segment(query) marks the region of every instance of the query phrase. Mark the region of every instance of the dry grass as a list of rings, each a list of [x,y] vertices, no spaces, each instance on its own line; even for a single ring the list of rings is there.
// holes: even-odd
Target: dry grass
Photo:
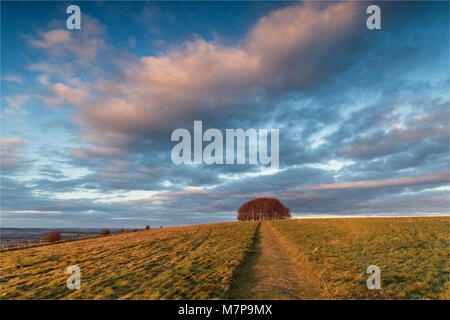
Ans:
[[[296,298],[367,299],[379,298],[394,299],[449,299],[449,217],[431,217],[427,218],[380,218],[280,220],[263,222],[257,233],[257,222],[221,223],[142,231],[10,251],[2,252],[0,264],[0,290],[2,298],[17,299],[181,299],[262,298],[266,297],[290,299]],[[75,264],[81,268],[81,290],[67,290],[65,268]],[[367,290],[367,267],[373,264],[381,268],[382,290]]]
[[[243,223],[223,223],[150,230],[112,236],[25,249],[1,253],[0,275],[1,297],[11,299],[202,299],[223,298],[228,290],[233,272],[243,259],[246,251],[251,244],[257,222],[245,222]],[[65,274],[66,267],[77,264],[81,270],[81,290],[67,290],[66,280],[69,275]]]
[[[420,218],[372,218],[350,219],[305,219],[282,221],[270,221],[272,228],[277,236],[283,239],[283,243],[297,261],[298,267],[314,281],[316,287],[321,288],[321,298],[340,299],[371,299],[375,298],[394,299],[449,299],[449,217],[422,217]],[[368,266],[373,264],[381,267],[381,290],[368,290],[366,284],[367,276],[366,271]]]

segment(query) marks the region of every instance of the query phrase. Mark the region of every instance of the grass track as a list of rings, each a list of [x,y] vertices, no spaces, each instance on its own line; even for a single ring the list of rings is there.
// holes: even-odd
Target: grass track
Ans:
[[[239,268],[233,280],[229,296],[230,299],[306,299],[319,298],[318,290],[315,288],[313,283],[309,282],[303,274],[301,270],[292,259],[289,252],[280,240],[274,233],[270,223],[271,222],[263,221],[257,231],[256,237],[251,249],[247,257]]]

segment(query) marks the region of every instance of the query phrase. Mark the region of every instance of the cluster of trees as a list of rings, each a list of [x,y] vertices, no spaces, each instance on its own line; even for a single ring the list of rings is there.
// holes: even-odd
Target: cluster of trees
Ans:
[[[286,219],[291,217],[290,213],[290,209],[284,206],[279,200],[272,198],[259,198],[247,202],[242,205],[238,210],[238,214],[237,218],[239,221],[258,220]]]

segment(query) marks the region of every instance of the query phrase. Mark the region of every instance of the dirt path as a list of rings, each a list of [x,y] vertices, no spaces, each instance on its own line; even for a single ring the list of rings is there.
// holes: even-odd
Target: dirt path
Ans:
[[[317,292],[310,283],[308,283],[295,263],[290,257],[289,252],[283,247],[282,243],[273,232],[268,222],[263,221],[258,229],[253,248],[248,255],[246,260],[239,269],[233,280],[229,294],[229,299],[310,299],[319,298]]]

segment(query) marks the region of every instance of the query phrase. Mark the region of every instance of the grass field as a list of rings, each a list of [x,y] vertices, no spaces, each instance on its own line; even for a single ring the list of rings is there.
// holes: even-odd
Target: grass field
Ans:
[[[235,222],[189,226],[136,232],[38,247],[2,252],[0,266],[0,290],[2,299],[221,299],[225,298],[264,299],[379,299],[449,299],[449,239],[449,217],[430,217],[422,218],[295,219],[257,222]],[[66,267],[75,264],[81,268],[81,290],[68,290],[66,286]],[[381,270],[381,290],[369,290],[366,286],[368,265],[378,265]]]
[[[449,268],[450,264],[449,249],[449,217],[430,217],[428,218],[369,218],[347,219],[302,219],[270,222],[274,231],[282,240],[287,249],[306,275],[321,292],[321,298],[342,299],[366,299],[373,298],[396,299],[449,299]],[[381,290],[367,290],[366,281],[369,276],[366,272],[368,265],[377,265],[381,270]]]
[[[0,281],[2,298],[38,299],[173,299],[177,298],[198,299],[223,298],[227,291],[234,270],[244,258],[245,252],[251,244],[257,222],[225,223],[182,227],[142,231],[98,238],[6,252],[1,253]],[[81,290],[68,290],[66,286],[66,268],[70,265],[78,265],[81,270]]]

